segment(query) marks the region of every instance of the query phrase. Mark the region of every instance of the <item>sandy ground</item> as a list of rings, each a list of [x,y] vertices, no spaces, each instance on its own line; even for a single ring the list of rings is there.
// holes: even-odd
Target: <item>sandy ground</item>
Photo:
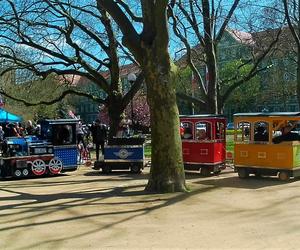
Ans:
[[[55,177],[18,180],[6,180],[0,182],[0,249],[106,249],[110,248],[119,249],[169,249],[300,249],[300,181],[281,182],[275,178],[250,178],[246,180],[239,179],[232,169],[226,170],[218,176],[202,177],[195,173],[188,173],[186,177],[192,192],[185,194],[180,193],[170,194],[146,194],[143,190],[147,181],[148,169],[141,175],[132,175],[125,172],[115,172],[109,175],[101,175],[99,172],[86,167],[81,167],[78,171]]]

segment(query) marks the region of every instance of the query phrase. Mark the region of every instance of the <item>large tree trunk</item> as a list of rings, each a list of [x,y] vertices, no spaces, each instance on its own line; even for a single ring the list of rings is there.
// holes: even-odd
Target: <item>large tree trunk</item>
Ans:
[[[298,47],[297,60],[297,83],[296,87],[297,91],[297,97],[299,108],[300,106],[300,47]]]
[[[107,106],[108,106],[108,111],[110,119],[110,123],[109,138],[111,138],[116,135],[119,127],[120,122],[121,122],[124,117],[124,113],[121,106],[121,96],[120,94],[118,95],[111,95],[111,97],[109,98]]]
[[[151,136],[152,140],[151,167],[150,176],[146,190],[153,192],[167,192],[186,191],[185,179],[182,156],[182,149],[181,140],[179,132],[179,114],[176,102],[176,96],[174,86],[173,73],[170,69],[170,64],[162,65],[161,61],[156,64],[148,65],[144,68],[146,71],[146,81],[151,118]]]
[[[205,47],[207,57],[208,77],[209,84],[208,85],[207,103],[208,113],[214,114],[218,114],[218,101],[217,96],[218,98],[217,91],[217,65],[215,47],[210,40],[209,41],[208,39],[206,49]]]
[[[139,62],[144,74],[147,88],[147,96],[150,109],[151,123],[152,149],[150,178],[146,190],[158,192],[163,192],[186,191],[184,171],[182,157],[181,139],[179,133],[179,114],[176,101],[173,74],[171,67],[170,55],[168,51],[169,45],[168,20],[167,10],[169,4],[169,0],[149,1],[141,1],[142,20],[143,28],[142,32],[136,30],[134,26],[118,5],[117,1],[103,0],[97,0],[98,4],[109,12],[119,26],[123,34],[123,38],[122,43],[131,51],[138,62]]]

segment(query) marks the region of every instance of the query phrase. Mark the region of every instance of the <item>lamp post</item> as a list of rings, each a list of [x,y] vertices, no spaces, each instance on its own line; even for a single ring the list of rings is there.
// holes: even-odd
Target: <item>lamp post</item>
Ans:
[[[136,80],[136,75],[134,73],[130,73],[127,78],[130,84],[131,90],[133,86],[133,84]],[[132,125],[133,127],[134,116],[133,101],[133,94],[131,94],[131,115]]]

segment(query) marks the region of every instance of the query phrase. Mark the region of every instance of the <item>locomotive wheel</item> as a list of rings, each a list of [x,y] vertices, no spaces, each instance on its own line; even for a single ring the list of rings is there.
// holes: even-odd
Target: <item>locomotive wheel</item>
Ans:
[[[33,173],[38,176],[43,175],[46,171],[46,165],[44,161],[40,159],[36,159],[38,160],[33,161],[31,167]]]
[[[280,171],[278,176],[279,180],[284,181],[288,181],[290,178],[290,174],[286,171]]]
[[[238,170],[238,174],[239,178],[243,178],[241,179],[249,177],[249,173],[247,169],[245,168],[239,168]]]
[[[207,177],[211,175],[211,172],[209,167],[202,167],[200,170],[200,174],[203,176]]]
[[[29,170],[26,168],[22,170],[22,175],[26,177],[27,176],[29,175]]]
[[[50,160],[49,165],[49,169],[52,174],[58,174],[62,171],[63,165],[61,160],[56,158],[54,158]]]
[[[102,173],[107,174],[111,172],[111,167],[106,165],[105,164],[102,168]]]
[[[130,169],[131,173],[137,174],[141,173],[141,169],[139,165],[135,164],[133,165],[132,165]]]
[[[18,169],[14,171],[14,176],[17,177],[21,177],[22,175],[22,174],[21,170]]]

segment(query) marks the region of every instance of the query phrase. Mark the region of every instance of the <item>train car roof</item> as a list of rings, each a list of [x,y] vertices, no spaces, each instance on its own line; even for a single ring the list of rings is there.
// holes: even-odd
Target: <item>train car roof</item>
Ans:
[[[71,124],[78,123],[79,121],[79,119],[46,119],[42,122],[45,122],[49,124]]]
[[[224,115],[216,114],[198,114],[196,115],[180,115],[179,118],[225,118],[225,116]]]
[[[255,113],[236,113],[232,116],[237,117],[270,117],[291,116],[300,116],[300,112],[259,112]]]

